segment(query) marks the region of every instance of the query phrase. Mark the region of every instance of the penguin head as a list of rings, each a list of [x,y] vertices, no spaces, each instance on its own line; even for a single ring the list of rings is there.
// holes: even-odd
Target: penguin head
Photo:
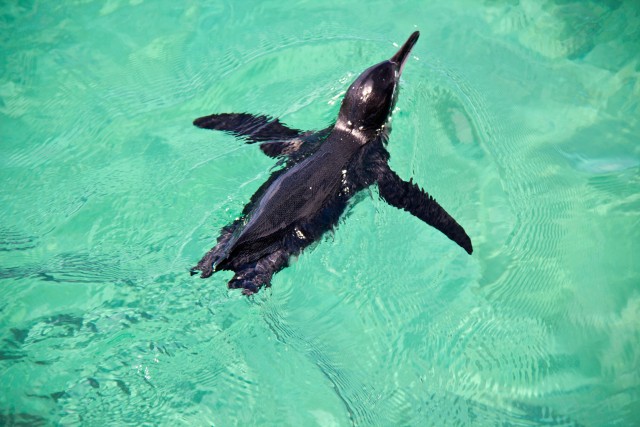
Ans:
[[[419,32],[415,31],[395,55],[388,60],[383,61],[367,69],[351,84],[342,102],[336,126],[347,131],[355,131],[369,139],[382,130],[390,115],[397,99],[397,90],[401,73],[412,49],[419,36]]]

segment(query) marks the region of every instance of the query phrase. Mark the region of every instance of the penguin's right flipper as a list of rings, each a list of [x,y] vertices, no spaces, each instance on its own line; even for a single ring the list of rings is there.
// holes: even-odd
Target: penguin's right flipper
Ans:
[[[471,255],[473,251],[471,240],[465,231],[449,213],[437,203],[435,199],[423,190],[417,185],[412,182],[405,182],[394,172],[387,166],[385,171],[379,175],[377,181],[380,194],[384,200],[393,206],[408,212],[440,231]]]
[[[225,131],[243,139],[249,144],[260,143],[261,150],[269,157],[292,156],[308,141],[306,137],[314,133],[289,128],[277,119],[262,115],[258,116],[245,113],[224,113],[201,117],[192,122],[195,126],[206,129]]]

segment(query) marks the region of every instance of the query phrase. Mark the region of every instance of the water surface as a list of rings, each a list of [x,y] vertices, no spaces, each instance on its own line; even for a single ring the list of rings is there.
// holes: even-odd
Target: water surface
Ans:
[[[113,1],[5,2],[0,7],[0,383],[0,424],[61,425],[408,425],[629,426],[640,420],[640,10],[637,1],[572,1],[348,2],[188,2]],[[234,219],[276,162],[230,136],[193,128],[192,119],[219,111],[272,114],[296,129],[322,129],[334,120],[344,90],[363,69],[389,56],[417,28],[422,34],[405,69],[389,147],[392,167],[404,178],[418,181],[467,229],[476,250],[471,257],[437,231],[380,201],[375,188],[363,194],[336,231],[275,277],[272,288],[250,300],[224,287],[231,273],[219,273],[207,281],[189,277],[187,271],[213,243],[220,227]]]

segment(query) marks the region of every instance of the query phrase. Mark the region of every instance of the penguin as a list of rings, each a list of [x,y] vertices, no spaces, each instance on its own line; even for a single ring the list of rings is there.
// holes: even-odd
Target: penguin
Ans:
[[[271,116],[242,113],[221,113],[198,118],[192,123],[199,128],[223,131],[241,138],[248,144],[257,143],[264,154],[280,160],[281,167],[273,172],[248,201],[238,219],[223,227],[216,243],[190,271],[206,279],[219,270],[229,270],[235,273],[228,283],[229,288],[242,290],[245,295],[251,295],[270,285],[273,275],[287,266],[291,257],[297,255],[328,231],[334,229],[352,197],[372,185],[377,185],[380,197],[390,205],[408,212],[441,232],[469,254],[473,252],[471,240],[463,228],[436,200],[412,181],[405,182],[389,166],[389,154],[386,148],[390,133],[390,120],[397,98],[400,77],[420,33],[416,30],[392,57],[368,68],[357,77],[345,93],[335,124],[319,131],[303,131],[291,128]]]

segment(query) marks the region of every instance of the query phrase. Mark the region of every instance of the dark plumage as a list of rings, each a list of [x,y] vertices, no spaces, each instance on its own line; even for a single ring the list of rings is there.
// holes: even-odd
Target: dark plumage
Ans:
[[[223,228],[216,244],[191,271],[194,275],[198,270],[204,279],[218,270],[231,270],[236,273],[228,284],[229,288],[242,288],[245,294],[256,293],[261,286],[269,286],[273,274],[287,266],[290,257],[299,253],[336,225],[350,198],[360,191],[375,183],[383,200],[410,213],[439,230],[471,254],[472,244],[465,231],[434,199],[412,182],[404,182],[388,165],[389,154],[385,148],[390,130],[388,122],[397,98],[399,78],[409,54],[419,35],[416,31],[393,57],[367,69],[351,85],[344,97],[336,123],[328,128],[318,132],[304,132],[286,127],[276,119],[248,114],[216,114],[196,119],[194,123],[197,127],[225,131],[242,138],[249,144],[259,143],[262,151],[268,156],[282,159],[283,167],[273,173],[251,198],[239,219]]]

